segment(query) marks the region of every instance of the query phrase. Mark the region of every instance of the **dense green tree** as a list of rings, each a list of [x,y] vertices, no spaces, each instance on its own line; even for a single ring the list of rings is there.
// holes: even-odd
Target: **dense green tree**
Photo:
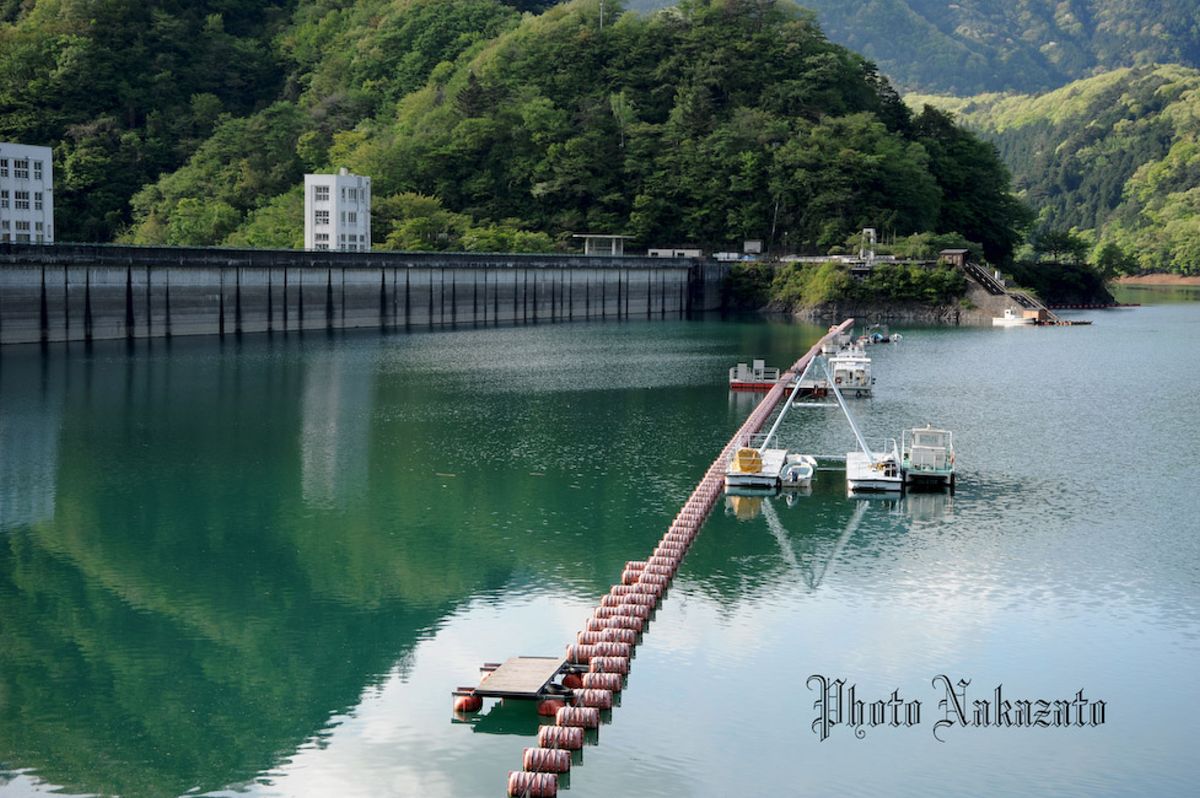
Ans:
[[[241,0],[185,3],[174,0],[40,0],[0,14],[0,139],[52,145],[59,181],[55,191],[58,240],[109,240],[129,218],[128,198],[148,181],[179,166],[211,131],[220,112],[244,114],[267,102],[280,88],[280,71],[266,42],[278,29],[292,2],[256,3]]]
[[[936,229],[944,232],[955,231],[982,245],[985,257],[994,263],[1007,260],[1021,239],[1023,230],[1032,220],[1032,212],[1009,192],[1009,174],[995,147],[954,124],[950,115],[930,106],[926,106],[913,122],[916,137],[930,155],[930,169],[942,190],[942,197]]]
[[[1073,232],[1051,229],[1041,229],[1030,236],[1030,244],[1036,259],[1059,263],[1068,263],[1077,264],[1082,262],[1086,259],[1090,246],[1086,240]]]

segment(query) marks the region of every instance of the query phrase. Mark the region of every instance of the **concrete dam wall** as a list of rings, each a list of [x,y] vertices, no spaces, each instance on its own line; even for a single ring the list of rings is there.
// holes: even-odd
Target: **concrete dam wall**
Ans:
[[[675,318],[719,307],[726,266],[693,259],[588,256],[421,253],[355,253],[132,247],[102,245],[0,245],[0,344],[267,332],[283,333],[358,328],[393,330],[598,319]]]

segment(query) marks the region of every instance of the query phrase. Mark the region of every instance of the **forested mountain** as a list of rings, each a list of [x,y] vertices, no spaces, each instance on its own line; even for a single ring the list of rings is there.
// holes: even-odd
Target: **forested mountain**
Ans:
[[[1194,0],[955,0],[801,0],[801,4],[812,9],[831,39],[876,61],[881,71],[902,89],[962,95],[993,91],[1038,91],[1056,88],[1078,78],[1119,67],[1159,63],[1200,66],[1200,5]],[[630,5],[646,11],[675,4],[673,0],[634,0]]]
[[[245,115],[280,94],[284,78],[270,49],[262,46],[286,23],[292,3],[245,0],[153,0],[42,0],[21,2],[5,0],[0,11],[0,140],[53,144],[55,149],[57,229],[60,239],[108,240],[128,217],[128,201],[133,192],[165,170],[176,168],[217,126],[223,114]]]
[[[1200,71],[1173,65],[1119,70],[1073,83],[1056,91],[1036,96],[986,95],[970,98],[909,97],[917,107],[928,101],[956,113],[959,119],[994,141],[1012,171],[1019,193],[1039,214],[1038,227],[1083,232],[1089,240],[1094,240],[1108,267],[1123,271],[1175,271],[1200,274]]]
[[[990,258],[1004,258],[1018,239],[1024,211],[1007,192],[1007,174],[993,149],[933,111],[914,116],[867,60],[828,41],[809,15],[785,0],[686,0],[673,12],[648,16],[628,13],[617,0],[575,0],[535,15],[547,3],[486,0],[295,0],[289,3],[45,0],[3,7],[0,40],[0,136],[55,145],[61,240],[121,239],[137,243],[298,246],[302,228],[302,174],[345,166],[374,178],[374,238],[383,248],[544,249],[559,245],[574,230],[629,232],[643,242],[726,246],[748,236],[792,249],[824,250],[864,225],[890,233],[957,232],[982,243]]]

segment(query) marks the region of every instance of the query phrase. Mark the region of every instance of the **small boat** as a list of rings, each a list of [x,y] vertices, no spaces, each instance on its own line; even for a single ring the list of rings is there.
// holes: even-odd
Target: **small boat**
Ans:
[[[874,453],[864,450],[849,452],[846,457],[847,486],[850,492],[895,492],[902,491],[904,485],[899,456],[895,441],[891,440],[883,453]]]
[[[953,490],[955,485],[955,457],[952,432],[928,426],[907,430],[902,434],[901,453],[901,467],[906,485],[916,487],[947,487]]]
[[[859,340],[870,344],[898,342],[903,338],[899,333],[891,334],[888,325],[884,324],[872,324]]]
[[[780,380],[780,369],[765,367],[765,361],[756,359],[749,365],[740,362],[729,370],[729,390],[744,391],[756,391],[767,392]]]
[[[800,488],[810,485],[815,472],[816,460],[810,456],[789,452],[785,449],[766,448],[760,449],[749,445],[738,449],[730,459],[725,476],[725,485],[728,493],[743,491],[774,491],[780,488]]]
[[[1010,327],[1034,325],[1036,319],[1026,317],[1020,312],[1012,308],[1006,308],[1002,317],[993,317],[992,322],[993,326]]]
[[[851,347],[829,357],[828,361],[835,384],[844,396],[859,398],[871,396],[874,379],[871,375],[871,360],[860,347]]]
[[[781,483],[783,488],[801,488],[809,486],[815,473],[817,462],[813,456],[793,453],[786,456],[784,466],[780,474]]]

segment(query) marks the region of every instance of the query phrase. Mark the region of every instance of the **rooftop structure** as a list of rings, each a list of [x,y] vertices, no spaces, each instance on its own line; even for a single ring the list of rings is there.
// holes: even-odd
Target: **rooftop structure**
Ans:
[[[589,233],[572,235],[573,238],[582,238],[584,242],[584,254],[588,255],[620,257],[624,255],[624,242],[632,236]]]
[[[0,142],[0,242],[47,244],[54,242],[53,207],[53,177],[52,152],[49,147]]]

